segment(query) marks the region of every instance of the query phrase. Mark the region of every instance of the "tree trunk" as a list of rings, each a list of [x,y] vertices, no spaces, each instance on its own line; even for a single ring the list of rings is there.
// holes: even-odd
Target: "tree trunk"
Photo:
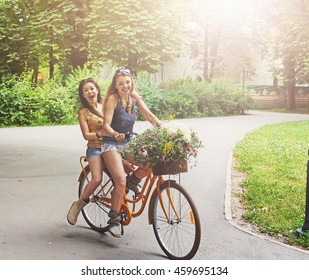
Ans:
[[[70,58],[73,69],[76,69],[78,67],[83,68],[84,64],[88,61],[87,60],[88,55],[86,51],[81,51],[78,49],[73,47],[71,50],[71,54]]]
[[[85,64],[88,60],[88,53],[89,55],[87,48],[84,47],[88,45],[88,39],[84,37],[84,32],[88,31],[87,30],[84,20],[87,7],[89,3],[85,3],[81,0],[76,0],[75,4],[78,10],[76,12],[76,16],[71,23],[73,30],[73,37],[75,41],[74,44],[71,49],[70,58],[71,64],[73,68],[74,69],[79,68],[77,67],[83,68]],[[81,19],[83,20],[78,20]]]
[[[291,56],[287,56],[285,60],[284,64],[285,82],[286,80],[287,96],[286,109],[289,110],[293,110],[296,108],[295,95],[295,83],[296,85],[295,76],[296,75],[295,68],[296,68],[295,61]]]
[[[49,79],[52,79],[54,74],[54,66],[55,62],[54,53],[53,45],[54,41],[54,36],[53,27],[51,26],[50,25],[49,30],[50,43],[49,54]]]
[[[138,76],[137,75],[138,58],[138,56],[139,55],[135,54],[129,52],[128,58],[128,62],[126,67],[130,69],[134,77]]]
[[[49,79],[52,79],[54,74],[54,61],[53,48],[51,45],[49,52]]]
[[[216,68],[217,62],[218,52],[220,40],[220,36],[221,30],[219,30],[216,34],[212,45],[211,48],[211,54],[210,52],[211,60],[209,72],[208,82],[211,83],[215,75]]]
[[[208,31],[206,27],[205,26],[204,41],[204,47],[203,54],[204,58],[203,63],[203,79],[204,81],[208,81],[209,79],[209,65],[208,67],[209,61],[209,44]]]
[[[30,66],[32,69],[33,70],[32,75],[32,81],[35,85],[36,84],[38,83],[39,67],[39,57],[37,56],[38,57],[34,57]]]
[[[295,82],[290,82],[287,86],[287,102],[286,106],[287,110],[292,110],[296,109],[295,94]]]

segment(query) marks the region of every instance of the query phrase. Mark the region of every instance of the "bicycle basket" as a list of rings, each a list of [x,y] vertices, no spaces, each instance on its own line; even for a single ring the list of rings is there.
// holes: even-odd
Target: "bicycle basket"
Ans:
[[[153,173],[153,175],[157,176],[158,175],[164,175],[171,174],[169,175],[175,174],[188,172],[188,163],[186,159],[180,159],[177,161],[159,162],[159,163],[155,165],[152,169]]]

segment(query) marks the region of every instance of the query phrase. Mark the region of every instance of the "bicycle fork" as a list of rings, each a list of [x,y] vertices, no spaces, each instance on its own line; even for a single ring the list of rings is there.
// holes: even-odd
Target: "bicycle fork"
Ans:
[[[172,196],[170,190],[169,186],[167,189],[166,187],[167,198],[168,196],[168,202],[175,214],[177,218],[177,222],[180,222],[181,220],[180,216],[176,209]],[[173,222],[168,213],[163,200],[162,193],[159,188],[158,192],[157,190],[159,201],[165,216],[169,224],[173,224]],[[169,183],[170,185],[170,180]]]

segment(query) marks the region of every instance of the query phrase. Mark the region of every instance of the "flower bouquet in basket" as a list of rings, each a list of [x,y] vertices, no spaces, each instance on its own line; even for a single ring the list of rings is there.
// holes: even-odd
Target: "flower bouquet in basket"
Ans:
[[[199,148],[203,147],[202,143],[195,132],[183,124],[175,121],[170,121],[161,125],[160,129],[156,127],[148,129],[131,141],[129,148],[121,153],[124,158],[129,160],[140,166],[147,166],[152,168],[154,175],[175,174],[183,172],[187,172],[189,159],[196,158]]]

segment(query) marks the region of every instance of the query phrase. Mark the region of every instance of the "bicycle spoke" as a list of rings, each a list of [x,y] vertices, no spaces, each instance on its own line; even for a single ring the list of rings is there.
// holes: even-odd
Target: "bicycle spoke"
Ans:
[[[91,198],[90,202],[82,211],[83,216],[88,225],[93,229],[100,232],[105,232],[108,227],[107,221],[109,220],[108,214],[109,208],[107,204],[106,205],[100,202],[103,198],[110,197],[113,188],[113,184],[108,174],[104,170],[103,175],[102,184],[97,188]],[[79,194],[81,194],[86,186],[88,182],[84,176],[80,182],[79,190]],[[88,170],[87,177],[91,178],[90,170]]]
[[[193,257],[198,248],[200,240],[200,226],[198,214],[195,206],[183,188],[179,185],[173,182],[168,182],[161,186],[161,196],[156,198],[153,209],[153,226],[157,240],[165,253],[170,257],[176,259],[188,259]]]

